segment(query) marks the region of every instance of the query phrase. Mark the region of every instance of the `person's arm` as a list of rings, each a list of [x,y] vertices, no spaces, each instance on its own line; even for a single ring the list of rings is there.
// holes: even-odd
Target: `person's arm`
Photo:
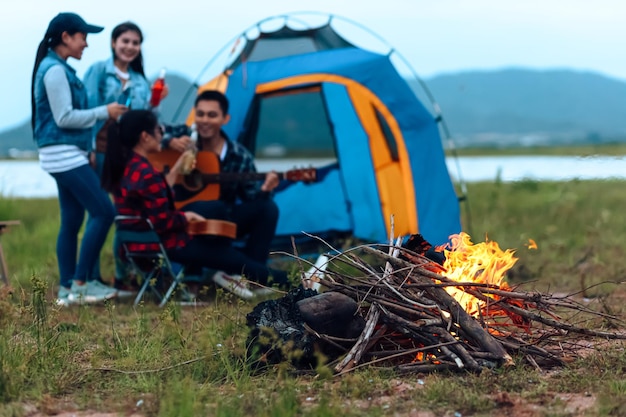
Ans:
[[[167,144],[168,148],[182,153],[191,148],[192,142],[190,137],[185,135],[180,137],[171,138]]]
[[[189,136],[190,132],[189,127],[185,125],[166,125],[165,130],[161,144],[163,149],[172,149],[182,153],[189,148],[191,144],[191,140]]]
[[[188,150],[181,154],[178,158],[174,165],[173,165],[169,171],[165,176],[165,179],[168,185],[171,187],[175,184],[178,177],[181,173],[183,168],[183,164],[185,160],[188,156],[187,155],[192,152],[192,150]],[[192,164],[191,169],[195,169],[195,158],[192,158]]]
[[[139,196],[143,209],[144,215],[152,222],[157,233],[168,231],[185,231],[188,222],[184,212],[171,208],[168,187],[162,176],[149,167],[147,163],[142,163],[139,170],[139,175],[133,176],[139,180],[133,184],[134,193]]]
[[[57,125],[62,128],[79,129],[91,127],[95,124],[97,120],[102,120],[109,117],[109,112],[106,106],[101,106],[91,109],[73,109],[71,90],[64,68],[60,65],[54,65],[48,70],[44,76],[44,84],[53,116]]]

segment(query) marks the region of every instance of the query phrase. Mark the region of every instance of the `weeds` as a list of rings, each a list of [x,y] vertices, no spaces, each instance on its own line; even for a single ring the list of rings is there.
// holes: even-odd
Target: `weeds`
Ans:
[[[101,305],[61,308],[52,303],[59,282],[54,249],[59,218],[56,200],[0,200],[0,217],[22,220],[22,224],[2,237],[9,268],[12,291],[0,286],[0,417],[34,414],[33,408],[48,414],[71,410],[98,410],[147,416],[306,416],[409,415],[412,410],[430,410],[436,415],[472,415],[509,414],[505,407],[529,406],[540,407],[545,415],[577,415],[563,411],[568,394],[597,399],[587,416],[626,415],[626,386],[623,381],[626,361],[623,344],[580,346],[590,351],[587,356],[548,373],[521,366],[469,374],[396,375],[390,371],[367,367],[338,378],[333,376],[326,358],[317,356],[317,368],[301,375],[288,363],[265,367],[260,373],[246,345],[248,331],[244,317],[254,306],[219,290],[207,296],[210,302],[204,307],[182,307],[172,302],[160,310],[150,300],[135,307],[124,301],[112,301]],[[524,181],[518,183],[468,184],[475,243],[487,237],[498,242],[501,248],[516,248],[519,260],[510,278],[514,284],[554,292],[576,292],[587,286],[590,306],[602,308],[623,317],[626,306],[623,259],[626,255],[626,225],[621,216],[626,189],[621,181],[551,183]],[[111,235],[102,256],[105,276],[112,275]],[[530,252],[524,245],[532,237],[540,248]]]

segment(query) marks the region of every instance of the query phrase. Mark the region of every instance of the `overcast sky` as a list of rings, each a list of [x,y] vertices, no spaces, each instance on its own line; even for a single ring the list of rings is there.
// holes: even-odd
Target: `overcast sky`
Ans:
[[[97,0],[17,0],[5,5],[0,18],[0,35],[3,59],[0,68],[0,130],[16,125],[30,117],[30,82],[36,49],[51,19],[60,11],[72,11],[81,15],[87,22],[104,26],[105,30],[99,34],[89,35],[87,48],[81,61],[69,60],[81,78],[89,64],[110,57],[110,33],[115,24],[131,19],[142,28],[145,38],[143,48],[147,75],[152,78],[162,66],[195,80],[213,55],[245,30],[264,18],[296,11],[325,12],[344,17],[366,26],[398,50],[421,77],[427,79],[433,75],[470,70],[493,70],[512,67],[520,67],[540,70],[569,68],[574,70],[595,72],[626,81],[626,53],[623,48],[626,37],[626,3],[622,0],[427,0],[223,0],[217,1],[177,0],[167,1]]]

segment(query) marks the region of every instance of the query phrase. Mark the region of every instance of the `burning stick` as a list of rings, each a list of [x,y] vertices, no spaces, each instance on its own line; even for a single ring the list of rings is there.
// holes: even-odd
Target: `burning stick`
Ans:
[[[415,239],[417,252],[399,247],[398,241],[390,240],[390,245],[361,246],[328,258],[332,265],[319,283],[329,292],[338,292],[357,303],[356,314],[365,318],[365,324],[355,342],[341,339],[345,347],[340,354],[345,355],[334,368],[337,373],[344,373],[369,364],[392,366],[401,372],[423,372],[464,369],[478,371],[484,368],[513,364],[512,353],[518,353],[534,367],[563,364],[575,349],[576,342],[565,338],[572,333],[605,339],[626,339],[626,334],[583,328],[562,320],[556,313],[567,312],[592,314],[611,323],[619,321],[616,317],[593,311],[568,297],[554,297],[536,292],[527,292],[510,288],[503,280],[505,272],[515,262],[512,251],[502,251],[493,243],[472,249],[468,235],[456,238],[457,248],[446,252],[446,261],[439,265],[423,255],[431,247],[423,240]],[[305,326],[306,331],[321,341],[334,340]],[[473,249],[495,259],[476,260]],[[348,275],[339,273],[345,265],[351,267]],[[453,258],[460,262],[461,274],[452,263]]]
[[[442,309],[448,312],[468,336],[481,346],[484,350],[492,353],[501,361],[507,364],[512,364],[512,359],[495,339],[480,326],[478,322],[465,311],[457,301],[444,290],[438,287],[431,287],[424,290]],[[365,247],[366,252],[376,255],[381,256],[391,263],[405,267],[411,266],[406,262],[386,255],[378,250],[367,247]],[[411,278],[419,283],[424,282],[430,279],[418,273],[422,268],[418,267],[412,270]]]
[[[450,365],[437,360],[447,356],[453,359],[458,368],[460,360],[468,369],[479,369],[488,361],[495,364],[513,364],[509,352],[524,352],[529,363],[536,365],[540,357],[558,365],[563,360],[556,354],[539,347],[535,343],[548,344],[551,338],[564,336],[568,332],[607,339],[626,339],[626,335],[583,328],[561,321],[554,312],[555,308],[591,313],[609,320],[617,320],[616,317],[593,311],[566,297],[553,297],[535,292],[514,291],[503,282],[496,280],[484,282],[458,282],[448,278],[446,267],[440,267],[418,253],[403,251],[401,256],[411,262],[404,260],[369,246],[359,248],[369,255],[380,259],[393,267],[392,271],[386,266],[384,276],[388,277],[381,286],[376,275],[354,280],[336,275],[332,278],[335,283],[355,282],[357,287],[346,285],[339,288],[329,284],[329,291],[338,290],[345,294],[359,297],[361,303],[366,306],[368,301],[379,303],[381,314],[380,321],[405,334],[410,334],[423,345],[425,340],[435,334],[443,341],[457,340],[446,353],[441,349],[431,357],[430,362],[440,364],[448,370]],[[552,336],[540,329],[532,330],[532,323],[538,323],[556,330]],[[428,369],[434,365],[402,365],[402,369]],[[505,251],[506,264],[513,265],[512,251]],[[516,328],[531,341],[525,342],[515,337]],[[440,324],[447,321],[453,325],[445,330]],[[368,283],[377,287],[376,291],[365,289]],[[461,305],[451,293],[457,295],[465,301]],[[476,317],[472,317],[465,309],[475,311]],[[495,260],[492,265],[502,265],[502,261]],[[467,302],[468,297],[474,298],[476,302]],[[363,270],[373,271],[370,265]],[[413,289],[422,295],[417,298]],[[478,269],[474,269],[472,274],[478,274]],[[469,238],[461,238],[466,244]],[[490,251],[497,252],[492,245]]]

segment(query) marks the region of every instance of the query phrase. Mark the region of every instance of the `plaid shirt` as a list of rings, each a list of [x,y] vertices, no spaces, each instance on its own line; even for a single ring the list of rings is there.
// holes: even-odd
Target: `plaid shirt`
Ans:
[[[172,192],[163,175],[154,169],[147,159],[134,152],[127,165],[119,188],[114,194],[114,202],[117,213],[121,215],[138,216],[149,219],[152,223],[166,250],[185,246],[191,238],[186,231],[187,221],[183,212],[175,209]],[[130,251],[159,251],[158,244],[132,243],[128,245]]]
[[[222,130],[221,135],[226,139],[227,149],[224,159],[220,161],[220,168],[221,172],[234,173],[246,173],[257,172],[253,157],[249,150],[239,143],[231,141]],[[256,181],[240,181],[238,182],[227,182],[220,185],[220,195],[219,199],[228,203],[233,204],[239,201],[250,201],[262,198],[268,198],[271,194],[260,190],[262,182]],[[163,147],[167,149],[170,139],[192,134],[190,128],[185,125],[171,125],[165,127],[165,133],[163,141]],[[199,150],[201,150],[201,143],[198,141]]]
[[[223,134],[226,139],[227,149],[225,156],[220,165],[221,172],[236,173],[252,173],[257,172],[252,154],[242,145],[236,142],[231,141]],[[238,200],[243,201],[250,201],[267,197],[268,193],[260,191],[261,182],[257,181],[240,181],[238,182],[228,182],[220,185],[220,200],[233,204]]]

